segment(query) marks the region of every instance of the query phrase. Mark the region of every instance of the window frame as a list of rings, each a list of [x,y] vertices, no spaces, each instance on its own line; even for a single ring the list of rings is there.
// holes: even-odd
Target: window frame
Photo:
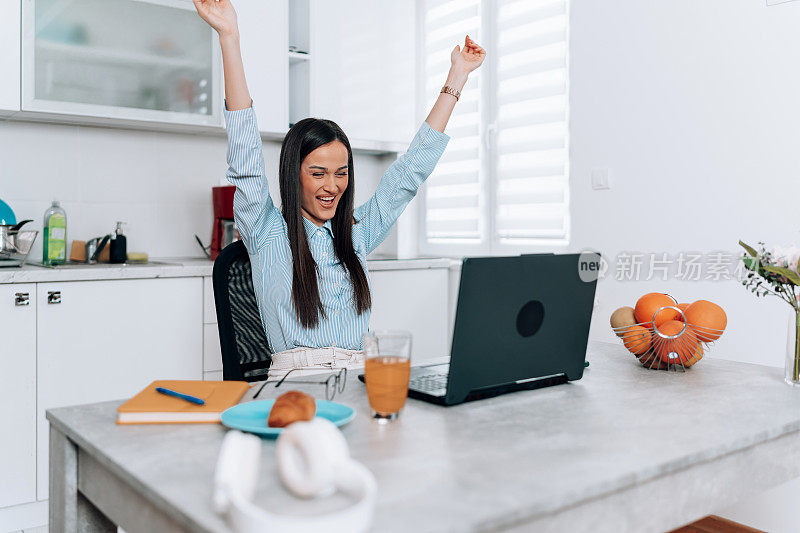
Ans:
[[[499,107],[497,101],[498,87],[497,64],[498,58],[490,52],[497,49],[498,35],[496,19],[499,8],[496,2],[489,0],[481,0],[481,25],[482,45],[489,51],[482,67],[479,102],[480,116],[480,187],[481,191],[480,214],[481,239],[477,242],[445,242],[429,241],[426,234],[426,203],[427,187],[420,188],[416,223],[419,255],[457,257],[480,255],[491,256],[544,252],[564,252],[571,245],[571,214],[570,119],[570,20],[571,0],[564,0],[567,23],[565,39],[567,44],[565,61],[567,74],[566,81],[565,150],[567,154],[565,165],[565,194],[564,205],[567,212],[564,239],[528,239],[506,244],[497,237],[495,229],[497,210],[497,187],[492,186],[497,180],[497,164],[496,136]],[[416,0],[417,41],[415,74],[418,123],[424,121],[430,109],[426,109],[424,40],[425,16],[425,0]]]

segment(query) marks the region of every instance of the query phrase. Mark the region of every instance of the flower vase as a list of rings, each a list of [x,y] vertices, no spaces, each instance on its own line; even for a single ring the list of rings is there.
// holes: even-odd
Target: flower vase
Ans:
[[[788,321],[788,328],[786,352],[785,373],[785,382],[791,386],[800,387],[800,309],[793,308]]]

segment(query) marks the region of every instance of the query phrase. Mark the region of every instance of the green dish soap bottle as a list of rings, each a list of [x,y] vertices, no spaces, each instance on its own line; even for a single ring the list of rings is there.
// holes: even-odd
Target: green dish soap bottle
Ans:
[[[44,213],[43,248],[43,264],[50,266],[57,265],[63,265],[66,261],[66,213],[57,200],[53,200],[51,207]]]

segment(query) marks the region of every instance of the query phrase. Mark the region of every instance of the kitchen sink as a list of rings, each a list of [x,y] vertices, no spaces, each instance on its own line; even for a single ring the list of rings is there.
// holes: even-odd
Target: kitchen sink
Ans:
[[[117,268],[133,268],[143,266],[180,266],[180,263],[175,263],[158,261],[138,262],[129,262],[118,264],[105,263],[97,262],[93,263],[75,262],[70,261],[63,265],[47,266],[40,262],[33,262],[29,261],[25,264],[36,266],[41,268],[56,269],[96,268],[110,267]]]

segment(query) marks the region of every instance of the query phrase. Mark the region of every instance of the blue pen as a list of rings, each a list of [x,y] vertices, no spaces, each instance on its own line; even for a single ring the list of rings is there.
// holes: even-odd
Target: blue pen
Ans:
[[[198,405],[204,405],[205,401],[199,398],[188,395],[175,391],[157,386],[156,391],[160,393],[182,399]]]

